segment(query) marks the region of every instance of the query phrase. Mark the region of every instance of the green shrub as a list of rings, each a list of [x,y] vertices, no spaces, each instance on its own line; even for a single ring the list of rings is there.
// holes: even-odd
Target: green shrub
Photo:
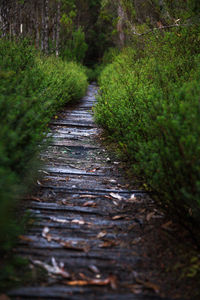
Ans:
[[[85,34],[82,29],[81,27],[76,30],[72,32],[72,37],[71,37],[63,48],[61,52],[61,54],[62,58],[68,61],[73,61],[81,63],[83,63],[88,47],[87,43],[85,41]]]
[[[200,114],[199,110],[200,88],[200,60],[199,49],[200,32],[197,26],[186,28],[177,28],[165,33],[156,33],[135,39],[133,47],[124,49],[111,65],[107,66],[100,76],[100,92],[95,114],[97,120],[108,132],[111,138],[117,142],[121,151],[132,163],[132,168],[137,175],[144,177],[150,188],[159,193],[159,201],[173,213],[177,214],[184,220],[191,220],[199,224],[200,216],[200,144],[199,136],[200,132]]]
[[[29,45],[27,41],[16,43],[5,40],[0,40],[0,116],[1,120],[0,139],[0,236],[1,248],[8,249],[11,245],[18,231],[16,224],[16,220],[13,216],[13,212],[20,194],[25,190],[24,186],[31,174],[34,159],[38,151],[38,145],[42,140],[46,134],[47,124],[54,113],[69,101],[78,99],[85,94],[87,83],[86,76],[82,67],[74,63],[67,63],[53,57],[38,57],[36,51]]]

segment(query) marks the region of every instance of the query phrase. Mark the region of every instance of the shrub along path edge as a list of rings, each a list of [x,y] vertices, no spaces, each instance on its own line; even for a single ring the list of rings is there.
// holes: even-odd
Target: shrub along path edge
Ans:
[[[43,179],[39,181],[35,194],[27,197],[26,207],[32,214],[36,221],[19,243],[15,250],[16,254],[28,258],[34,278],[41,278],[27,285],[11,291],[7,295],[13,299],[114,299],[151,300],[168,299],[174,295],[182,299],[178,289],[175,294],[176,284],[173,277],[163,288],[163,279],[155,270],[148,252],[154,252],[159,261],[161,252],[167,261],[170,252],[167,244],[155,245],[155,242],[164,238],[164,242],[170,240],[168,234],[177,230],[168,222],[163,214],[156,209],[150,197],[146,192],[132,188],[121,174],[121,168],[119,162],[104,149],[100,141],[102,131],[93,123],[92,108],[95,102],[96,85],[90,85],[86,96],[77,104],[62,111],[51,123],[51,141],[46,152],[40,155],[45,162],[45,167],[42,171],[44,175]],[[156,237],[146,249],[145,238],[152,235],[152,231]],[[47,271],[46,276],[39,276],[41,269]],[[165,274],[163,265],[160,272]],[[162,258],[159,263],[163,264]],[[168,284],[172,284],[171,289]]]

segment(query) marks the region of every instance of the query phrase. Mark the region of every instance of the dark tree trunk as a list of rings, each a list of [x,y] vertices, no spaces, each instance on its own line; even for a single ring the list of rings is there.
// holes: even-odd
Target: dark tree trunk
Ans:
[[[36,31],[35,36],[35,44],[37,49],[39,49],[40,45],[40,22],[39,13],[40,1],[37,1],[35,4],[35,33]]]
[[[117,29],[119,36],[119,46],[121,49],[124,45],[125,41],[125,35],[123,26],[125,17],[125,14],[122,6],[119,0],[118,7],[118,18]]]
[[[48,33],[49,29],[49,0],[44,0],[44,30],[43,28],[44,32],[44,36],[43,34],[44,42],[43,40],[44,53],[48,54],[49,47],[48,43],[49,37],[49,31]]]
[[[60,23],[61,7],[61,1],[59,0],[57,4],[57,19],[56,26],[57,24],[56,31],[56,56],[59,56],[59,52],[60,36]]]

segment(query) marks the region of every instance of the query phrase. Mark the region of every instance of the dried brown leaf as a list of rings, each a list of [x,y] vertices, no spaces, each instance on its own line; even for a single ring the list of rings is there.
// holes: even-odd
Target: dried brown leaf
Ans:
[[[84,207],[95,207],[98,205],[93,201],[88,201],[84,203],[83,206]]]
[[[86,223],[82,220],[75,219],[71,221],[71,223],[80,225],[84,225]]]
[[[29,237],[21,235],[18,237],[18,238],[23,241],[29,242],[33,242],[33,240]]]
[[[139,238],[135,238],[131,243],[133,245],[135,245],[139,243],[142,239],[141,237],[137,237]]]
[[[104,248],[108,248],[116,246],[118,243],[115,241],[105,241],[99,245],[99,247]]]
[[[53,256],[51,260],[52,262],[52,266],[48,264],[38,260],[32,261],[32,263],[41,267],[45,269],[49,274],[60,275],[64,278],[69,278],[70,276],[70,274],[66,271],[64,269],[64,264],[62,263],[61,262],[59,267],[54,257]]]
[[[135,194],[132,194],[130,198],[125,201],[130,202],[132,203],[137,202],[137,198],[136,198]]]
[[[161,228],[162,227],[164,229],[169,230],[169,227],[173,224],[172,221],[168,221],[167,223],[162,224]]]
[[[113,200],[113,204],[116,206],[120,205],[119,204],[117,201]]]
[[[76,280],[64,282],[68,285],[75,286],[81,286],[92,285],[103,286],[108,285],[110,284],[113,289],[116,289],[117,285],[117,282],[116,277],[112,275],[105,279],[96,279],[80,280]]]
[[[28,199],[30,200],[37,201],[37,202],[41,202],[41,199],[37,198],[39,197],[32,196]]]
[[[84,195],[79,195],[79,198],[92,198],[90,199],[94,198],[94,199],[98,196],[93,195],[89,195],[88,194]]]
[[[109,195],[113,198],[118,199],[120,201],[123,199],[122,196],[121,196],[117,193],[110,193]]]
[[[113,217],[112,216],[112,220],[117,220],[125,218],[125,216],[121,215],[117,215]]]
[[[49,243],[52,239],[52,237],[49,233],[49,231],[50,231],[48,227],[44,227],[43,231],[42,232],[42,236],[43,238],[44,236],[45,240],[46,238]]]
[[[136,284],[132,284],[134,285],[129,285],[126,287],[130,289],[132,293],[137,294],[141,294],[142,292],[142,285]]]
[[[95,265],[91,265],[87,268],[90,268],[88,269],[92,271],[92,272],[97,274],[101,272],[99,270]]]
[[[103,232],[100,232],[97,236],[98,239],[105,237],[107,233],[106,231],[101,231]]]
[[[117,288],[117,277],[114,275],[110,275],[109,277],[110,281],[110,285],[113,290],[116,290]]]
[[[113,200],[113,198],[111,196],[105,195],[104,196],[105,198]]]
[[[141,284],[142,286],[148,289],[150,289],[154,291],[155,293],[159,293],[160,288],[157,284],[147,281],[143,281],[138,278],[136,278],[137,283]]]
[[[146,219],[148,222],[150,221],[155,214],[155,212],[151,212],[147,214]]]
[[[51,220],[55,222],[65,224],[70,222],[67,220],[61,219],[54,217],[50,217]]]
[[[86,251],[86,247],[77,243],[75,243],[72,241],[60,241],[60,246],[61,244],[64,248],[73,250],[82,251]]]
[[[47,182],[51,180],[51,178],[44,178],[43,177],[42,182]]]
[[[91,170],[88,170],[88,172],[92,173],[98,171],[96,170],[100,168],[95,168]]]

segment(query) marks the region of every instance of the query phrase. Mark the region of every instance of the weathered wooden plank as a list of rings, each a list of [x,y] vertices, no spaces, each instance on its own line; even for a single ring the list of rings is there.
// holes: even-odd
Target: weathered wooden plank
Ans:
[[[140,195],[147,194],[147,191],[143,190],[125,190],[107,189],[86,189],[76,188],[71,187],[69,191],[69,188],[66,186],[61,186],[41,185],[41,188],[44,188],[58,190],[62,190],[66,192],[70,192],[74,191],[74,193],[85,193],[89,192],[91,195],[95,195],[95,193],[98,195],[103,194],[107,195],[108,193],[121,194],[125,195],[126,196],[130,196],[131,194],[135,194]],[[115,198],[116,197],[113,197],[113,201]],[[94,176],[95,174],[91,175]],[[98,176],[100,175],[95,175]],[[117,198],[117,195],[116,196]]]
[[[102,215],[106,215],[106,214],[96,209],[89,207],[70,206],[55,204],[57,203],[46,203],[30,202],[27,206],[27,207],[32,209],[49,210],[57,211],[70,212],[74,212],[82,214],[84,213],[89,214]]]
[[[108,289],[104,288],[93,288],[92,291],[90,287],[74,287],[59,285],[55,285],[57,286],[41,287],[39,286],[19,289],[8,294],[11,298],[12,296],[17,297],[21,297],[18,299],[30,299],[28,300],[37,299],[52,299],[57,300],[57,299],[80,300],[86,300],[84,299],[92,300],[96,299],[101,300],[169,300],[169,299],[153,295],[134,295],[131,293],[123,291],[117,295],[113,291],[113,293],[108,292]],[[97,297],[98,294],[98,299]]]
[[[51,125],[64,126],[80,128],[82,127],[87,128],[92,128],[94,127],[94,123],[90,122],[92,123],[86,122],[85,123],[83,122],[71,121],[71,122],[67,120],[63,121],[61,120],[57,121],[51,121],[49,124]]]

